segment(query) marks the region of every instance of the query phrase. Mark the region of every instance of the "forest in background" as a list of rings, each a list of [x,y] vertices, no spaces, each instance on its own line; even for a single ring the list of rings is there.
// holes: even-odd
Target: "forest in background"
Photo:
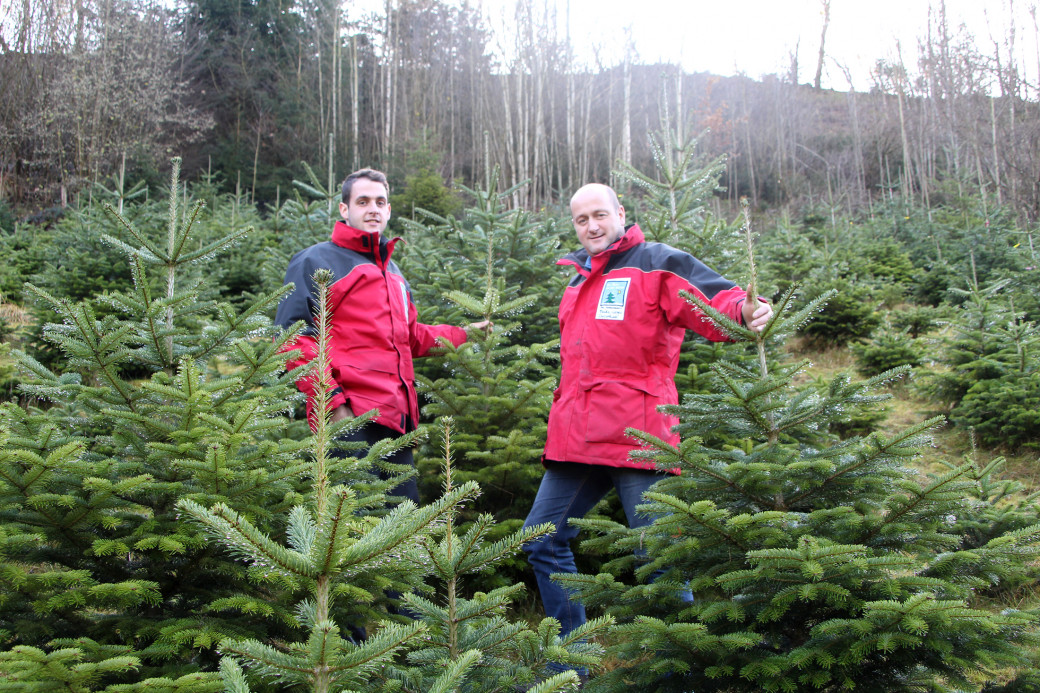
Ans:
[[[364,165],[387,170],[398,193],[412,176],[426,174],[468,186],[480,182],[495,165],[508,185],[530,181],[514,193],[513,204],[536,208],[559,201],[584,181],[607,181],[616,160],[647,171],[654,165],[647,135],[679,124],[691,134],[701,134],[704,153],[727,156],[723,200],[747,197],[759,208],[813,204],[852,212],[893,196],[939,205],[952,194],[976,193],[989,205],[1008,205],[1023,229],[1040,215],[1040,86],[1027,81],[1016,39],[1037,26],[1018,26],[990,47],[948,21],[942,1],[933,2],[929,26],[906,54],[917,54],[916,67],[878,60],[869,92],[823,90],[804,76],[828,59],[822,42],[817,66],[800,66],[793,57],[787,72],[759,80],[685,72],[676,65],[643,64],[632,46],[616,64],[579,62],[558,26],[555,2],[517,0],[510,34],[494,35],[478,6],[456,0],[388,0],[381,12],[353,18],[337,0],[191,0],[171,4],[144,0],[66,0],[38,3],[4,3],[0,32],[0,200],[23,216],[62,205],[115,174],[160,184],[169,157],[183,156],[185,179],[217,171],[222,191],[241,190],[261,206],[276,205],[307,162],[326,183]]]

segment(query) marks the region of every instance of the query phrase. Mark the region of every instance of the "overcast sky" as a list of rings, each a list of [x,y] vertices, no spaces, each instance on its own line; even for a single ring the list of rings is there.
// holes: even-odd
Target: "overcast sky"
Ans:
[[[592,60],[597,50],[604,63],[611,64],[624,52],[625,30],[629,29],[642,62],[680,61],[689,72],[705,71],[723,75],[742,73],[754,78],[767,74],[786,73],[796,47],[799,55],[799,82],[811,82],[814,78],[823,20],[821,0],[555,0],[561,24],[569,6],[571,42],[577,54]],[[835,61],[849,68],[855,90],[867,90],[871,87],[870,71],[878,59],[896,60],[896,42],[901,42],[903,58],[908,65],[916,64],[918,39],[926,35],[929,3],[937,8],[939,0],[832,0],[830,23],[826,39],[825,86],[848,91],[850,84]],[[993,55],[993,41],[1006,43],[1012,7],[1017,21],[1015,44],[1018,64],[1034,82],[1037,70],[1036,29],[1028,8],[1037,6],[1037,0],[945,0],[951,28],[964,23],[985,55]],[[492,16],[514,6],[514,0],[472,0]]]

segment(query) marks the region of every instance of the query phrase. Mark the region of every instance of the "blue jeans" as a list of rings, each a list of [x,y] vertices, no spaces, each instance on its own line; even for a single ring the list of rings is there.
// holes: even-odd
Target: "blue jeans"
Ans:
[[[561,636],[584,624],[586,617],[584,605],[572,598],[572,593],[549,578],[552,573],[577,573],[571,542],[578,533],[578,528],[570,525],[568,519],[584,517],[612,488],[617,490],[630,527],[635,529],[652,523],[653,518],[637,514],[635,507],[642,502],[642,494],[664,475],[656,471],[551,461],[546,463],[546,470],[531,509],[525,521],[525,527],[551,522],[556,528],[556,533],[531,542],[523,546],[536,578],[546,616],[553,617],[561,623]]]

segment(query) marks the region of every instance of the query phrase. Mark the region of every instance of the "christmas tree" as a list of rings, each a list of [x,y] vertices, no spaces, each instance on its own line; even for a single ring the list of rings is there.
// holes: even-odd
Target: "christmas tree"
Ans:
[[[221,664],[224,681],[232,691],[250,690],[238,662],[256,671],[261,677],[289,685],[302,685],[313,691],[359,690],[424,632],[422,623],[382,623],[377,632],[358,643],[336,616],[356,615],[358,610],[349,608],[349,602],[370,602],[387,589],[415,588],[423,575],[418,554],[420,539],[431,532],[455,506],[476,494],[474,485],[458,488],[427,507],[417,508],[408,500],[378,518],[363,511],[386,501],[382,493],[361,495],[351,484],[333,483],[355,468],[363,471],[400,446],[411,444],[415,434],[376,444],[362,457],[331,457],[335,436],[367,422],[366,416],[346,420],[333,427],[329,422],[327,402],[331,385],[328,364],[328,288],[334,277],[327,269],[315,274],[320,312],[316,319],[319,341],[313,376],[318,380],[312,458],[305,473],[312,481],[304,502],[294,504],[286,515],[286,527],[276,535],[223,502],[207,508],[192,499],[182,499],[178,507],[193,518],[210,538],[247,562],[255,579],[291,594],[304,593],[295,605],[293,619],[304,631],[305,639],[280,645],[259,639],[227,638],[220,647],[229,655]],[[449,672],[452,683],[461,672]],[[396,484],[400,479],[389,479],[385,485]],[[348,602],[346,611],[339,605]]]
[[[421,411],[428,417],[451,416],[454,422],[453,448],[458,459],[453,476],[460,482],[478,481],[483,494],[477,506],[460,517],[464,526],[483,513],[492,513],[497,523],[490,533],[494,541],[520,528],[536,492],[543,471],[540,463],[548,413],[556,381],[558,330],[555,317],[556,287],[545,276],[554,267],[558,244],[556,234],[522,210],[508,209],[505,203],[512,191],[497,192],[494,174],[484,189],[467,191],[475,201],[462,220],[441,218],[433,228],[409,236],[407,268],[423,278],[413,282],[429,294],[438,291],[443,298],[428,296],[422,303],[430,306],[447,301],[462,317],[458,321],[492,321],[493,329],[471,333],[467,342],[456,349],[446,346],[443,363],[420,368],[416,387],[427,401]],[[505,558],[496,571],[481,578],[488,588],[511,584],[527,576],[526,562],[515,554]],[[421,478],[437,478],[435,470],[440,461],[426,450],[426,461],[420,461]],[[562,284],[563,272],[553,278]]]
[[[648,241],[667,243],[702,259],[710,258],[712,268],[726,277],[740,256],[732,251],[738,238],[739,224],[729,224],[710,211],[708,205],[718,187],[718,180],[725,167],[725,158],[721,156],[707,159],[698,151],[698,138],[686,136],[679,130],[666,130],[650,138],[650,147],[655,166],[653,176],[641,171],[630,164],[623,162],[615,173],[619,179],[642,193],[638,200],[623,196],[622,203],[633,221],[638,222]]]
[[[431,569],[432,584],[436,587],[434,595],[408,594],[404,599],[410,611],[427,626],[423,647],[409,654],[409,668],[398,671],[406,690],[420,693],[437,689],[447,668],[467,667],[452,690],[486,693],[517,690],[515,686],[538,682],[527,690],[542,692],[569,690],[579,681],[575,671],[551,672],[545,668],[551,661],[576,666],[598,665],[603,648],[589,641],[612,624],[608,617],[592,621],[560,638],[560,624],[553,619],[544,619],[532,630],[526,622],[511,620],[508,609],[525,587],[521,582],[466,596],[465,585],[478,575],[495,571],[500,563],[519,552],[521,545],[552,530],[549,524],[502,535],[490,514],[482,514],[463,535],[456,534],[457,510],[447,521],[436,541],[424,540],[422,550]],[[444,494],[454,490],[453,452],[452,448],[454,421],[448,416],[438,421],[442,429]]]
[[[1025,314],[1016,309],[1016,299],[1023,304],[1023,293],[1009,277],[980,286],[973,273],[968,290],[950,289],[950,293],[962,301],[942,338],[937,360],[946,367],[928,372],[925,389],[951,405],[951,420],[957,425],[972,431],[985,446],[1009,449],[1036,448],[1040,427],[1040,348],[1040,330],[1035,322],[1027,320]]]
[[[154,678],[152,690],[173,685],[214,689],[217,657],[216,645],[227,636],[285,638],[294,629],[290,612],[278,593],[253,586],[248,569],[224,558],[217,547],[178,519],[177,501],[188,498],[204,504],[225,503],[263,527],[297,499],[304,445],[285,435],[290,426],[284,414],[298,396],[278,350],[292,335],[275,338],[267,317],[284,291],[261,294],[242,308],[201,298],[208,290],[202,265],[250,231],[240,227],[217,239],[200,239],[201,202],[186,210],[175,159],[165,226],[144,214],[135,223],[111,209],[108,229],[85,226],[81,233],[97,235],[124,252],[134,281],[131,289],[76,303],[35,287],[27,288],[62,320],[45,326],[43,334],[64,356],[65,372],[54,371],[23,353],[19,359],[33,381],[24,391],[48,406],[25,409],[5,404],[0,429],[0,540],[5,558],[0,587],[0,639],[5,649],[4,676],[46,690],[93,666],[85,680],[94,688]],[[107,306],[103,316],[94,307],[99,300]]]

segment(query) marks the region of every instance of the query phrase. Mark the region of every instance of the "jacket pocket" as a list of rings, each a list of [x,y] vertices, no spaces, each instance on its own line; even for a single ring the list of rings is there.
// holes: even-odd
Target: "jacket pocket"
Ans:
[[[631,445],[637,442],[625,434],[625,429],[629,427],[644,430],[646,425],[647,392],[626,383],[614,381],[606,381],[594,385],[585,392],[586,402],[586,425],[585,438],[587,442]]]
[[[381,414],[396,412],[402,403],[401,382],[397,375],[374,368],[358,368],[352,365],[340,365],[333,369],[333,377],[351,403],[352,409],[358,414],[374,408],[380,409]]]

